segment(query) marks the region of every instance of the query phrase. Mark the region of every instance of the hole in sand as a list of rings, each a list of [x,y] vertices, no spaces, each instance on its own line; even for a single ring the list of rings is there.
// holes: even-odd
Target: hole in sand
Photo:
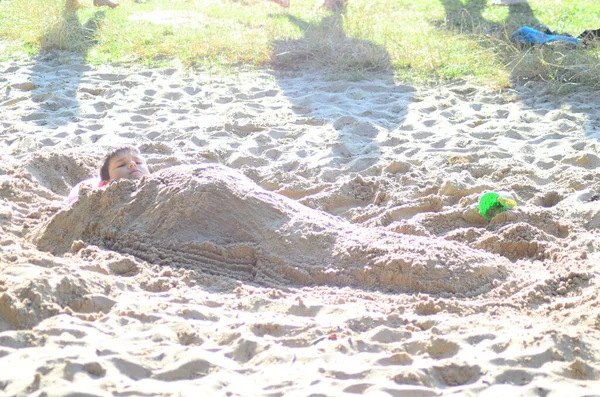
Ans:
[[[557,192],[555,191],[550,191],[552,192],[548,192],[541,197],[540,202],[541,206],[548,208],[553,207],[558,204],[558,203],[564,199],[564,197]]]

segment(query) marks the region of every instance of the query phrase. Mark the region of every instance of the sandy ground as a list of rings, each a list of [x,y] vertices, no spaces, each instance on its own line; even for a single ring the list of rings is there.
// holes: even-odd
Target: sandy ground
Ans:
[[[73,55],[53,54],[34,61],[0,63],[0,359],[0,395],[13,396],[547,396],[600,396],[600,310],[597,306],[600,214],[599,93],[581,92],[557,98],[536,84],[499,92],[460,82],[428,89],[396,84],[388,75],[357,82],[330,80],[316,74],[252,72],[226,77],[168,69],[91,68]],[[85,190],[71,207],[64,202],[73,184],[96,174],[101,157],[111,147],[127,143],[136,144],[149,162],[153,177],[140,181],[116,181],[103,190]],[[489,190],[511,191],[519,206],[487,222],[475,209],[480,195]]]

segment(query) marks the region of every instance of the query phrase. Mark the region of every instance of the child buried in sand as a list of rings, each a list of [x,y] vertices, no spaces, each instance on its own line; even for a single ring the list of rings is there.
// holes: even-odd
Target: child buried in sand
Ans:
[[[136,147],[129,145],[125,145],[117,148],[108,153],[104,158],[100,171],[100,177],[87,179],[79,183],[73,188],[68,196],[67,201],[70,204],[78,199],[79,191],[82,184],[94,188],[103,187],[113,180],[126,179],[139,179],[150,174],[145,161],[140,152]]]

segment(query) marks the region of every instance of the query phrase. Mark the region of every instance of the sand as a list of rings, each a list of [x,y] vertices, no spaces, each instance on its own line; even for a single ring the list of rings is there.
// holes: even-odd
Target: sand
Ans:
[[[435,87],[411,87],[383,75],[352,83],[313,72],[252,71],[229,77],[176,69],[146,69],[114,66],[90,67],[75,55],[54,52],[35,60],[0,63],[0,199],[0,395],[13,396],[502,396],[600,396],[600,312],[598,298],[600,202],[599,143],[600,98],[596,92],[578,92],[558,97],[536,83],[499,91],[462,81]],[[118,181],[101,190],[83,189],[77,203],[64,204],[72,185],[94,174],[105,151],[121,144],[136,144],[147,159],[153,176],[137,181]],[[489,190],[510,191],[519,205],[487,222],[476,210],[480,195]]]

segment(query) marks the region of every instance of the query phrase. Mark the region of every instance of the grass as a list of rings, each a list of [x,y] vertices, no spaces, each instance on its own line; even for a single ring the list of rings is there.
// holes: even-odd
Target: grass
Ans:
[[[521,26],[542,23],[557,31],[577,35],[586,29],[600,28],[600,2],[593,0],[532,0],[527,4],[505,7],[491,6],[484,0],[350,0],[345,14],[336,14],[317,7],[316,0],[292,0],[291,8],[285,9],[265,0],[149,0],[143,4],[122,0],[122,5],[114,10],[90,6],[93,0],[85,0],[90,7],[79,10],[66,9],[64,0],[36,0],[36,7],[28,0],[1,0],[0,5],[0,41],[11,56],[22,54],[33,55],[56,48],[80,53],[90,63],[132,63],[153,66],[177,62],[188,67],[225,69],[273,67],[280,69],[320,69],[345,78],[360,78],[372,72],[389,74],[397,80],[409,83],[436,83],[460,78],[471,79],[490,86],[502,87],[533,80],[542,80],[572,87],[597,87],[600,82],[599,48],[575,49],[556,46],[522,49],[515,47],[509,40],[510,33]]]

